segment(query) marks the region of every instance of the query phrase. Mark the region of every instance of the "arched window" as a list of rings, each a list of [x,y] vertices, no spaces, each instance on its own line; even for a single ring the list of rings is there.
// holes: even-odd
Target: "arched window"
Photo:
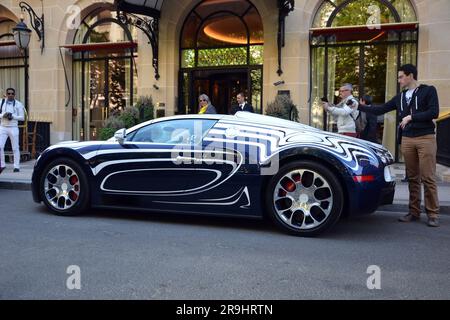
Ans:
[[[194,8],[185,20],[180,36],[180,64],[183,73],[180,85],[182,89],[180,104],[181,113],[197,113],[196,96],[202,92],[208,94],[221,113],[227,113],[237,93],[244,91],[257,111],[261,113],[263,51],[264,37],[262,20],[255,6],[249,0],[205,0]],[[236,70],[234,76],[226,71]]]
[[[344,1],[340,0],[327,0],[322,3],[315,17],[313,24],[313,28],[328,27],[338,27],[354,25],[365,25],[379,15],[379,21],[381,24],[405,22],[416,22],[417,18],[414,9],[409,0],[348,0]]]
[[[136,50],[137,42],[137,32],[136,28],[124,24],[117,19],[117,13],[114,7],[102,6],[94,9],[85,16],[75,33],[72,48],[74,54],[73,58],[74,70],[74,90],[73,107],[77,116],[74,120],[73,127],[74,138],[81,139],[98,139],[106,121],[110,115],[121,112],[125,107],[134,105],[137,98],[137,74],[136,67],[137,54]]]
[[[417,50],[418,28],[417,16],[409,0],[324,0],[319,7],[314,17],[310,33],[311,63],[311,125],[330,131],[336,131],[335,119],[322,111],[321,98],[325,96],[331,102],[339,102],[339,87],[345,83],[352,83],[354,88],[353,96],[371,95],[375,104],[383,103],[395,95],[399,89],[397,82],[397,70],[400,65],[408,63],[417,64]],[[379,118],[379,132],[378,139],[393,152],[396,152],[395,137],[395,115],[389,115]]]

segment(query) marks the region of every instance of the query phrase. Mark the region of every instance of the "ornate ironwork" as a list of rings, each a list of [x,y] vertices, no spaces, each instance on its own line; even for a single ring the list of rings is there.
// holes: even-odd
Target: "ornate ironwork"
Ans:
[[[43,52],[45,45],[45,37],[44,20],[44,16],[43,7],[42,10],[42,15],[43,16],[39,17],[38,16],[31,6],[27,3],[23,1],[19,3],[19,7],[21,8],[22,12],[28,12],[30,18],[30,22],[32,27],[36,32],[39,38],[39,41],[41,41],[41,53]]]
[[[159,71],[159,40],[159,19],[154,17],[148,18],[142,18],[133,14],[122,12],[124,11],[117,11],[117,19],[124,24],[129,25],[135,26],[141,30],[146,34],[148,38],[152,48],[153,58],[152,64],[155,71],[155,77],[157,80],[160,78]]]
[[[283,72],[281,65],[281,51],[285,44],[285,20],[289,13],[294,10],[295,0],[277,0],[278,8],[279,9],[278,30],[277,42],[278,48],[278,68],[277,73],[280,77]]]

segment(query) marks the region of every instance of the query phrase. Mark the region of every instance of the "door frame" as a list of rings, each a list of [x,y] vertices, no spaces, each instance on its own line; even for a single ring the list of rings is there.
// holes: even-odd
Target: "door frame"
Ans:
[[[251,66],[238,66],[216,67],[188,68],[180,69],[179,74],[179,85],[178,108],[176,114],[192,114],[192,106],[196,105],[198,97],[194,96],[194,80],[195,82],[194,73],[203,71],[207,72],[228,73],[232,73],[238,71],[243,72],[244,70],[247,74],[247,99],[250,103],[252,101],[253,91],[251,83],[251,72],[254,70],[261,70],[261,79],[260,83],[261,91],[261,105],[260,110],[262,115],[264,109],[263,100],[264,89],[263,84],[263,65],[253,65]],[[188,78],[188,91],[186,94],[184,91],[183,78],[184,80],[184,74],[187,74]],[[183,110],[184,108],[184,97],[187,93],[189,104],[187,110]]]
[[[75,68],[76,62],[81,62],[81,114],[80,139],[83,140],[90,139],[90,129],[86,128],[86,109],[90,107],[86,105],[88,92],[86,92],[86,81],[90,81],[92,79],[85,77],[89,62],[102,61],[105,68],[105,81],[104,86],[105,104],[105,108],[109,109],[109,93],[110,93],[108,80],[109,78],[109,60],[129,60],[130,64],[130,82],[129,86],[130,94],[129,98],[132,106],[134,99],[134,87],[135,59],[136,57],[134,52],[129,54],[114,56],[97,57],[91,58],[85,56],[86,51],[82,51],[81,58],[74,59],[72,65],[72,74],[74,75],[76,71]],[[76,83],[73,79],[72,84]],[[75,135],[74,131],[72,135]]]

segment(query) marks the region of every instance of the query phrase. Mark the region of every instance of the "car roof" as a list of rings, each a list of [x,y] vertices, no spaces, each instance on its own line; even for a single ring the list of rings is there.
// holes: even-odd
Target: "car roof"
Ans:
[[[209,120],[241,122],[245,123],[258,124],[262,124],[281,127],[297,129],[307,127],[306,125],[300,123],[269,116],[253,113],[240,111],[233,115],[209,114],[200,114],[178,115],[160,118],[141,123],[127,130],[128,133],[151,123],[155,123],[165,121],[185,119],[202,119]]]

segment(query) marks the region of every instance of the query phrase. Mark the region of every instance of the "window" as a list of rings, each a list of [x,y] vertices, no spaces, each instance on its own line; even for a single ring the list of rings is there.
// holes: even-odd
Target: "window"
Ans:
[[[179,56],[181,69],[179,78],[180,91],[178,109],[177,113],[199,113],[197,99],[200,94],[207,94],[219,114],[229,114],[232,105],[237,104],[236,97],[237,93],[243,92],[251,103],[257,113],[262,113],[263,109],[262,92],[263,84],[264,40],[263,21],[256,7],[248,0],[204,0],[199,3],[187,16],[180,34],[180,52]]]
[[[185,120],[175,120],[158,122],[138,129],[136,133],[130,137],[130,142],[142,142],[162,144],[199,144],[207,133],[214,125],[218,121],[214,120],[187,119]]]
[[[263,54],[263,26],[261,18],[255,7],[248,0],[208,0],[203,2],[186,18],[180,39],[181,53],[181,64],[183,68],[216,66],[261,65]]]
[[[138,80],[136,64],[138,58],[135,47],[124,47],[118,45],[107,48],[86,49],[74,52],[73,67],[73,89],[74,95],[73,108],[77,110],[77,116],[73,122],[74,139],[83,139],[95,140],[100,136],[106,121],[110,115],[121,113],[126,107],[134,105],[137,99],[137,88]],[[82,21],[74,36],[73,44],[83,44],[106,43],[119,44],[123,42],[137,43],[137,30],[134,26],[124,25],[117,17],[117,13],[114,8],[105,4],[92,10]]]

